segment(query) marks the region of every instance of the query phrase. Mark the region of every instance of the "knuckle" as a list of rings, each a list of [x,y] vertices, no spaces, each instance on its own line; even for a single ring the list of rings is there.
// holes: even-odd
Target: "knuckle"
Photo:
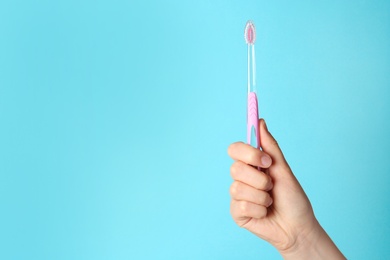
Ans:
[[[235,179],[235,175],[236,177],[237,175],[241,170],[242,166],[240,162],[239,161],[235,161],[231,166],[230,170],[232,178]]]
[[[228,155],[232,157],[237,149],[237,147],[242,143],[240,142],[237,142],[230,144],[227,150],[228,154]]]
[[[236,197],[238,195],[239,191],[239,183],[237,182],[233,182],[231,186],[230,187],[230,193],[232,197]]]
[[[239,206],[240,210],[243,215],[247,215],[247,214],[249,210],[249,205],[247,201],[241,201]]]
[[[230,172],[232,176],[232,177],[236,174],[237,170],[236,162],[235,162],[231,165],[230,170]]]

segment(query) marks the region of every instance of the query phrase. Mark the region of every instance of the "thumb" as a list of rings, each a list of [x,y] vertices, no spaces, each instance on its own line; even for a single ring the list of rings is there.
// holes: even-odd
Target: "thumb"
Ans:
[[[260,119],[259,121],[260,137],[261,148],[262,148],[264,152],[271,156],[272,160],[273,161],[272,166],[279,168],[290,169],[279,146],[277,142],[268,130],[264,119]]]

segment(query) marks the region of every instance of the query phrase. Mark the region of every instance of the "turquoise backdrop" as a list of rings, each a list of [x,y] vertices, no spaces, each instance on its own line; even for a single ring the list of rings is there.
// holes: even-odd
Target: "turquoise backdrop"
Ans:
[[[0,0],[0,259],[281,259],[273,247],[235,225],[229,213],[230,159],[225,151],[231,142],[246,139],[246,46],[242,35],[246,21],[251,18],[257,26],[256,54],[260,112],[282,148],[291,166],[310,198],[318,218],[335,242],[349,259],[386,259],[390,252],[390,1],[208,1],[160,1],[110,0],[86,1],[64,0]]]

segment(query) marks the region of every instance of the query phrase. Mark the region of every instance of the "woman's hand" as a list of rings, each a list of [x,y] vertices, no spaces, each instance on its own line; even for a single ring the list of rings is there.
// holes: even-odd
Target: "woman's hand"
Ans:
[[[239,226],[245,228],[259,237],[269,242],[287,259],[345,259],[315,218],[311,205],[305,193],[289,167],[277,143],[268,130],[264,120],[259,120],[262,151],[241,142],[231,144],[228,149],[229,156],[235,161],[231,167],[231,175],[234,181],[231,186],[230,191],[232,197],[231,206],[231,213],[234,220]],[[256,169],[261,166],[262,172]]]

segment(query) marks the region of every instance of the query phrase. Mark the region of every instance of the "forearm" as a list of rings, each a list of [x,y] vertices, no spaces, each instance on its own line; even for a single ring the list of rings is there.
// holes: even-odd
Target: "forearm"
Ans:
[[[296,242],[294,246],[284,251],[280,251],[283,258],[287,260],[293,260],[298,259],[302,260],[307,259],[326,259],[337,260],[346,259],[336,246],[322,227],[318,224],[314,230],[308,234],[298,237]]]

